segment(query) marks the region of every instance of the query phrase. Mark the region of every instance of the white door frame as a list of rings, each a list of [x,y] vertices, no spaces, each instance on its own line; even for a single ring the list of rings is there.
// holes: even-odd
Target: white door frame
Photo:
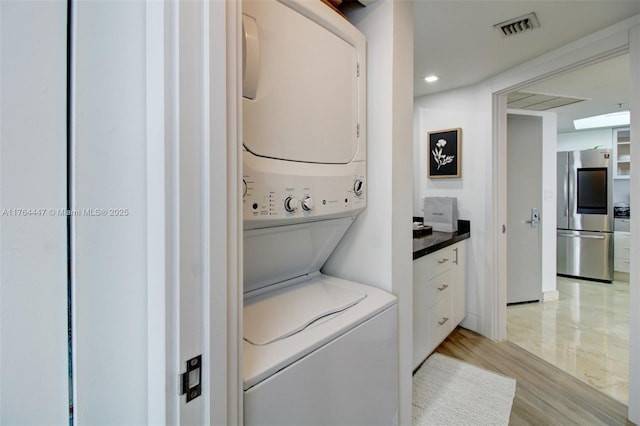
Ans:
[[[493,206],[493,243],[497,253],[493,261],[494,280],[491,286],[494,290],[492,301],[494,305],[490,312],[491,335],[498,340],[506,340],[507,315],[506,302],[507,280],[507,268],[506,261],[507,239],[502,230],[507,218],[506,149],[507,145],[506,130],[507,109],[506,104],[506,94],[545,79],[627,53],[631,53],[631,87],[630,108],[637,111],[640,106],[638,90],[640,83],[639,71],[640,39],[638,26],[640,19],[636,16],[571,44],[501,75],[494,79],[492,100],[493,118],[493,160],[495,165],[492,178]],[[637,264],[630,272],[630,354],[629,401],[636,401],[640,393],[640,359],[638,352],[640,326],[637,321],[640,314],[640,303],[638,278],[639,273]],[[637,194],[640,190],[639,174],[631,174],[631,194]],[[640,407],[631,405],[629,409],[629,419],[636,423],[640,417]],[[640,126],[640,114],[632,114],[632,128]],[[638,241],[638,228],[634,227],[632,231],[632,240]],[[632,257],[639,248],[636,245],[632,250]],[[637,143],[631,145],[637,151]],[[637,138],[632,133],[632,140]],[[636,195],[635,202],[640,201]]]
[[[242,203],[241,190],[242,168],[241,144],[242,138],[242,24],[241,1],[219,2],[209,2],[210,26],[212,45],[210,49],[210,124],[211,137],[210,168],[213,172],[210,177],[210,210],[216,213],[210,216],[210,242],[211,266],[209,270],[211,286],[209,297],[209,335],[207,351],[211,354],[209,361],[209,424],[243,424],[242,340],[243,278],[242,252]],[[226,170],[226,176],[216,174]]]
[[[148,305],[149,341],[148,372],[149,424],[177,424],[194,421],[206,424],[242,424],[242,232],[240,184],[241,176],[242,104],[242,73],[241,2],[208,2],[174,3],[147,1],[147,124],[149,141],[147,148],[149,227],[148,238],[149,288]],[[184,396],[178,396],[178,374],[184,370],[184,361],[180,355],[185,324],[180,305],[182,280],[179,276],[180,242],[182,234],[194,230],[180,225],[180,209],[193,209],[199,209],[201,219],[194,229],[202,229],[202,275],[199,289],[202,299],[196,308],[201,312],[202,322],[192,340],[200,344],[203,357],[201,402],[185,406]],[[178,183],[191,172],[178,164],[183,129],[197,122],[196,136],[202,157],[196,166],[201,170],[194,190],[202,202],[197,206],[184,205],[190,199],[180,192]],[[180,70],[192,68],[203,78],[180,83]],[[191,52],[180,52],[186,49],[179,41],[188,37],[194,42]]]

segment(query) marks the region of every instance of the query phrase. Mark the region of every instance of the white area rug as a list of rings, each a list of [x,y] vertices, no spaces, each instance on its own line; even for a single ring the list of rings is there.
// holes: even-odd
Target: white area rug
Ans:
[[[413,425],[445,425],[449,426],[474,425],[508,425],[516,384],[516,379],[503,376],[434,352],[413,376]]]

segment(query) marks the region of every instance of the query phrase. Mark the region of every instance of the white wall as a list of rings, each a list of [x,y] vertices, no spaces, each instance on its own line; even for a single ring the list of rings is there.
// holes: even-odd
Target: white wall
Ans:
[[[486,90],[482,86],[465,88],[429,96],[418,97],[414,101],[414,182],[413,215],[423,216],[423,196],[448,196],[457,198],[460,219],[471,220],[471,238],[468,243],[466,269],[467,314],[462,324],[466,328],[485,334],[484,319],[487,315],[485,304],[486,294],[484,290],[487,285],[486,268],[491,251],[487,249],[485,240],[486,222],[490,220],[488,200],[489,196],[491,169],[489,169],[491,149],[487,149],[486,142],[490,125],[490,109],[480,95]],[[443,179],[427,179],[427,132],[456,127],[462,128],[462,174],[461,178]]]
[[[542,180],[543,190],[543,198],[542,203],[544,215],[542,226],[542,253],[543,257],[542,274],[543,283],[542,287],[543,293],[549,293],[553,294],[557,288],[556,282],[557,268],[557,151],[557,116],[553,113],[543,114],[543,148],[542,152],[543,172]],[[555,295],[549,298],[555,298]]]
[[[67,327],[67,252],[66,217],[56,214],[57,209],[66,209],[66,39],[67,5],[65,1],[32,2],[0,1],[0,169],[0,245],[0,424],[68,424],[69,414]],[[44,209],[24,214],[12,209]]]
[[[390,197],[393,212],[392,227],[392,247],[393,255],[391,264],[393,292],[398,297],[399,311],[399,424],[409,424],[411,417],[412,386],[413,308],[413,288],[412,239],[412,216],[411,207],[412,193],[410,189],[413,170],[411,166],[412,150],[413,68],[413,3],[405,1],[394,1],[393,66],[393,96],[392,100],[393,110],[393,129],[391,143],[393,147],[392,163],[393,167],[391,192]]]
[[[356,220],[325,266],[323,272],[388,290],[399,298],[399,424],[411,424],[412,364],[412,258],[411,191],[412,167],[411,148],[413,33],[412,2],[384,0],[373,3],[348,15],[351,21],[366,35],[368,48],[367,89],[367,126],[368,144],[367,173],[368,177],[367,208]]]

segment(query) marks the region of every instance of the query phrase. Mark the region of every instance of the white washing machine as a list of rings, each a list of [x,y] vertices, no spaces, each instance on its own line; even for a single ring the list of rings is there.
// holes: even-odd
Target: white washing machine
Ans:
[[[316,269],[299,275],[305,261],[308,268],[318,258],[322,264],[353,218],[343,218],[267,229],[247,230],[245,236],[245,283],[250,288],[258,288],[245,294],[244,313],[243,371],[244,377],[244,425],[397,425],[398,390],[397,367],[397,304],[394,296],[380,289],[322,274]],[[272,282],[275,276],[261,275],[253,264],[272,272],[281,273],[280,265],[284,263],[291,265],[297,276],[265,286],[255,286],[258,276]],[[287,250],[284,256],[277,256],[279,244],[296,245],[300,239],[307,242],[298,247],[308,246],[310,250],[299,250],[292,258]],[[321,244],[314,245],[311,240],[321,240]]]
[[[268,0],[244,1],[243,5],[244,85],[243,113],[244,315],[243,369],[244,379],[244,424],[249,425],[397,425],[398,391],[397,303],[394,296],[380,289],[322,274],[322,267],[360,212],[366,208],[366,79],[365,36],[320,1]]]
[[[380,290],[331,277],[319,275],[311,280],[247,302],[245,309],[244,375],[244,420],[247,425],[397,425],[397,307],[394,297]]]

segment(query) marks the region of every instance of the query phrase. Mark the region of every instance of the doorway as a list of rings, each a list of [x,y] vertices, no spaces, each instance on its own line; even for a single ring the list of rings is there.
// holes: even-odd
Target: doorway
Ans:
[[[554,269],[552,274],[544,274],[542,279],[543,295],[539,303],[509,307],[507,311],[507,338],[514,343],[599,389],[604,393],[626,404],[628,396],[629,362],[629,282],[614,281],[612,285],[555,276],[555,230],[547,235],[547,243],[553,243],[553,255],[546,249],[542,269]],[[614,108],[624,108],[629,103],[629,57],[625,54],[580,68],[568,73],[518,89],[518,95],[529,94],[533,96],[555,94],[561,99],[547,102],[566,103],[562,106],[549,108],[557,117],[557,150],[580,150],[597,148],[612,148],[613,132],[611,128],[577,132],[573,130],[572,119],[609,112]],[[629,199],[629,179],[614,184],[614,200]],[[544,158],[542,176],[555,174],[555,155]],[[508,237],[508,269],[512,267],[512,259],[523,251],[516,250]],[[553,185],[543,185],[545,200],[555,203]],[[555,206],[542,215],[542,222],[552,222],[555,229]],[[507,145],[509,166],[513,163],[510,140]],[[511,219],[512,205],[510,199],[507,204],[507,219]],[[542,100],[531,109],[543,108]],[[507,187],[512,186],[511,177],[509,173]],[[511,283],[507,282],[508,298]],[[603,82],[602,75],[611,77]],[[508,189],[507,198],[511,197],[512,191]],[[519,99],[510,94],[509,99]],[[508,273],[508,281],[514,278]],[[514,226],[509,225],[510,233]]]

